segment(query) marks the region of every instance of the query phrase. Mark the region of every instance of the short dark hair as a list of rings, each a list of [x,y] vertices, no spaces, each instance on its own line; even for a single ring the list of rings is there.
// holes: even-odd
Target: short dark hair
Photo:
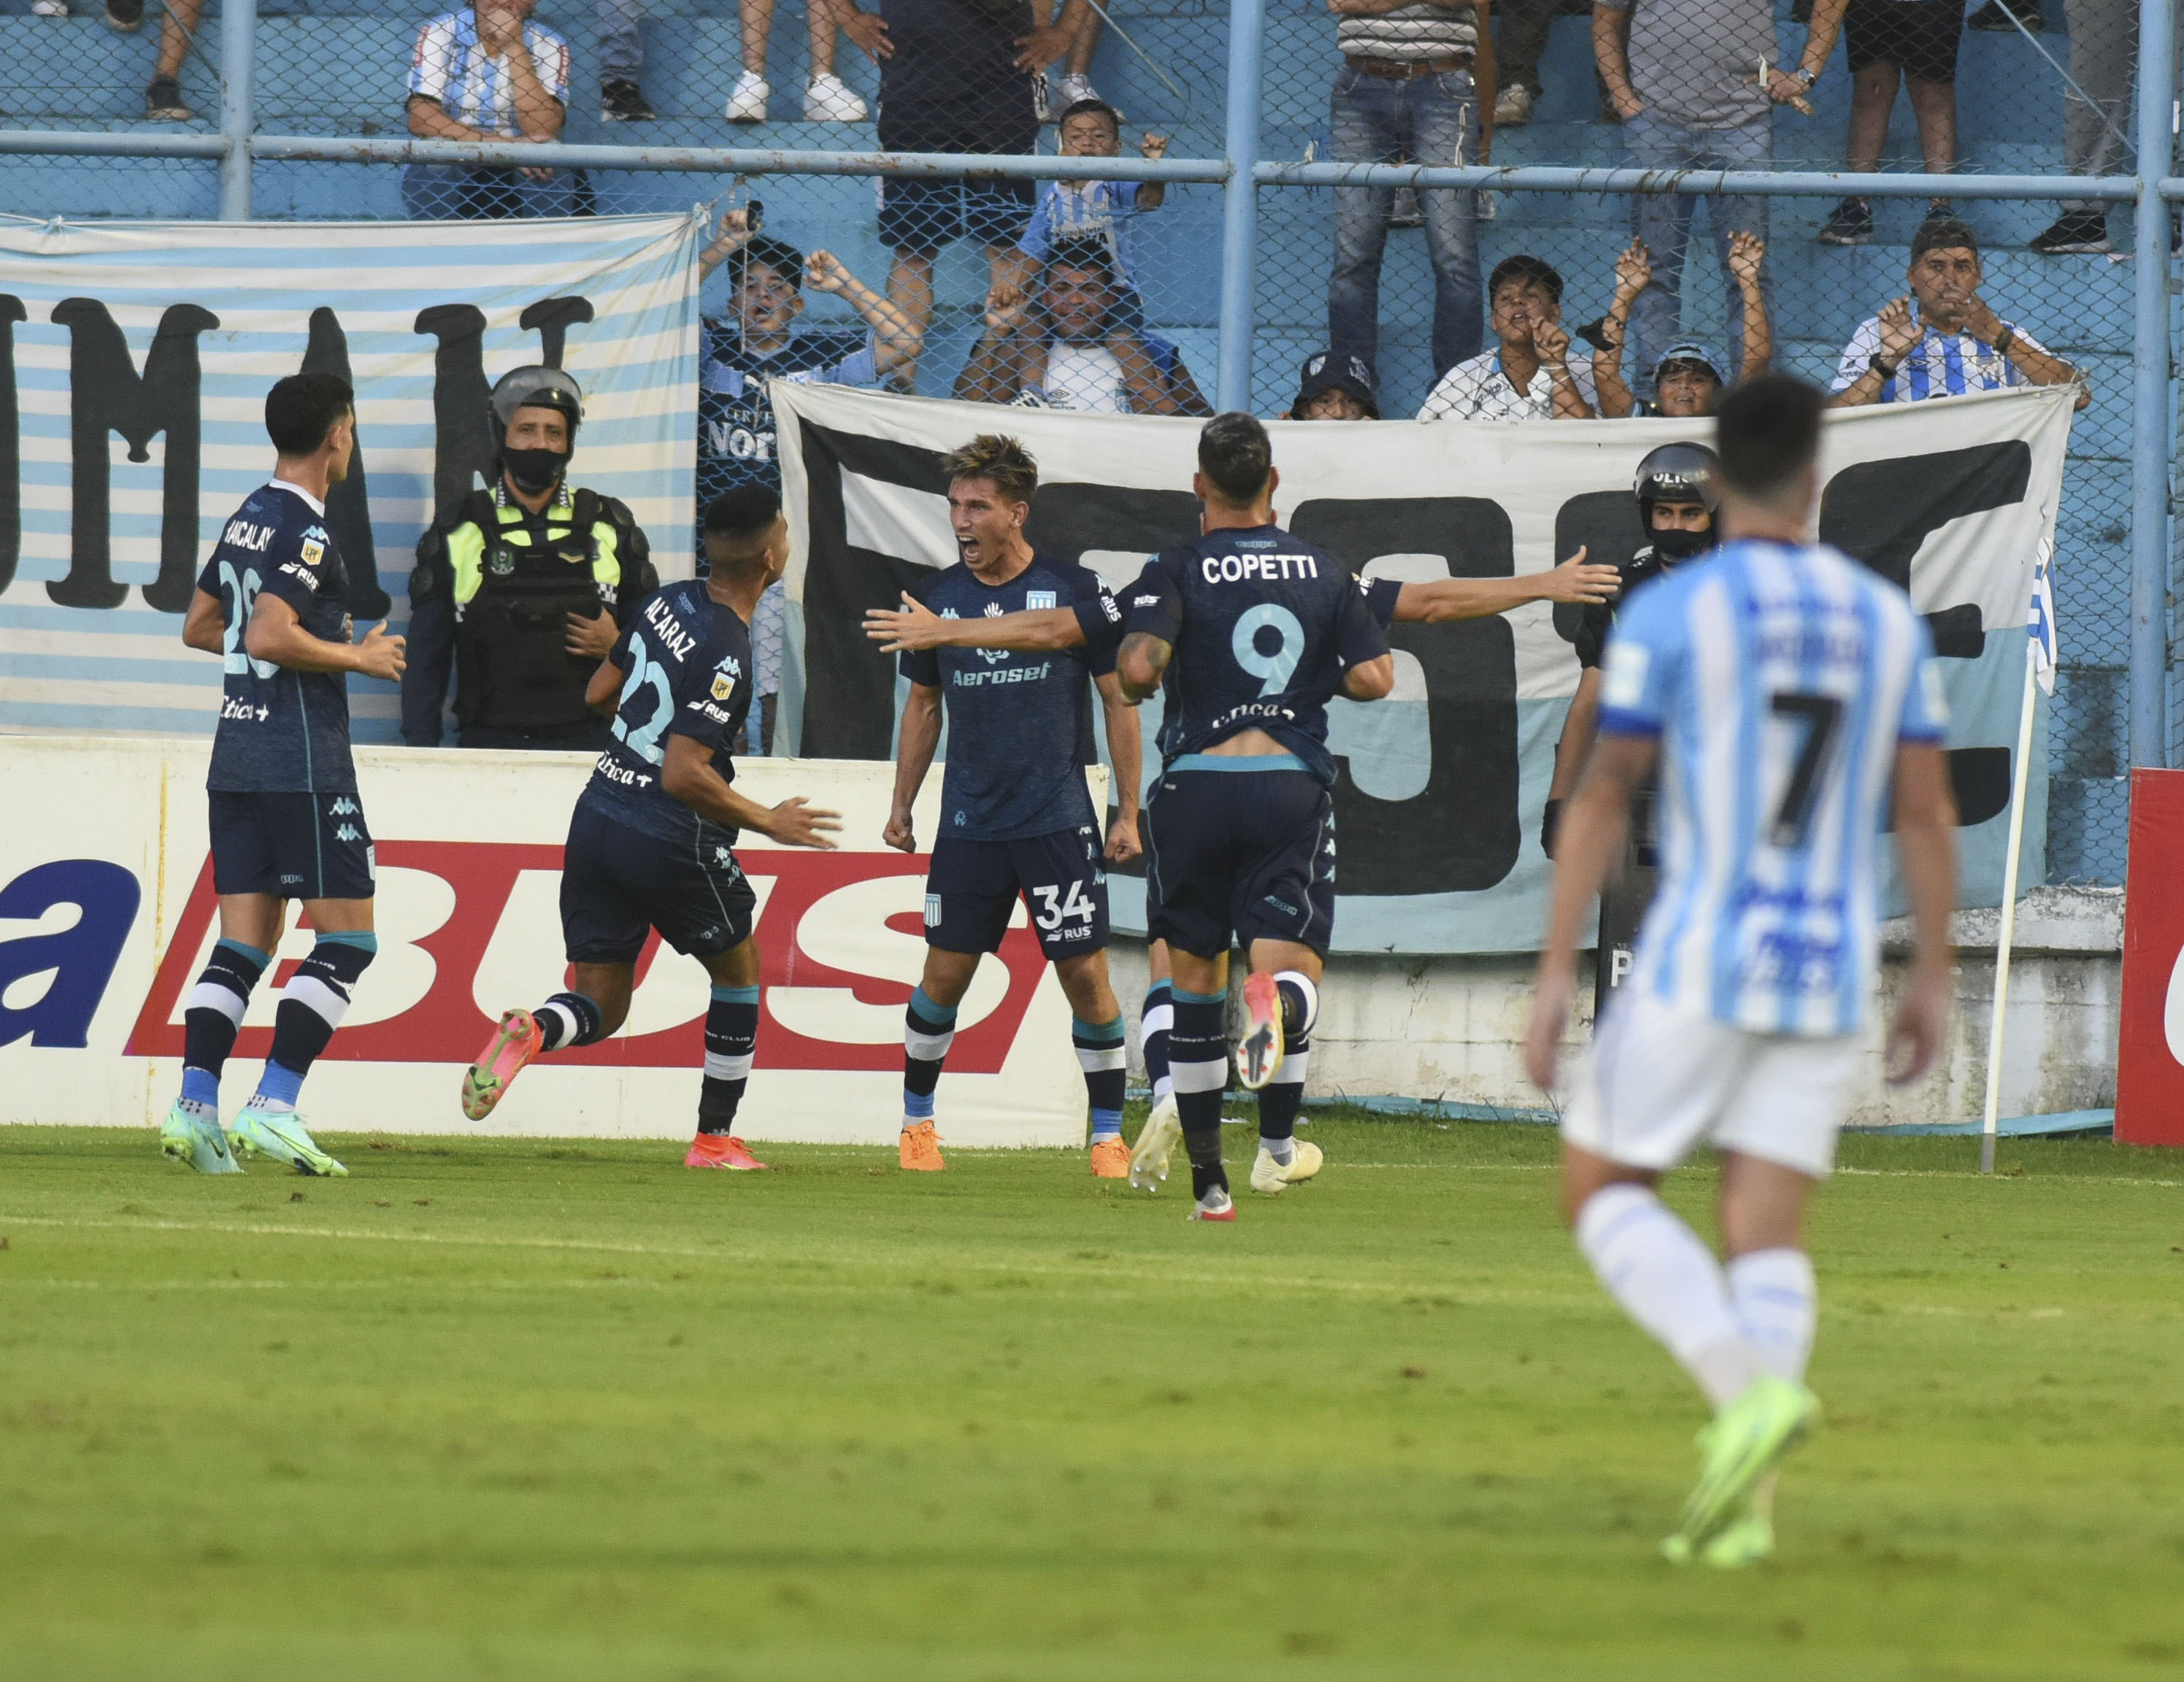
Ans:
[[[1818,454],[1825,398],[1818,388],[1790,375],[1771,371],[1730,388],[1717,408],[1717,448],[1724,487],[1736,493],[1762,502],[1774,499],[1811,465]]]
[[[1073,117],[1083,115],[1104,115],[1114,127],[1119,139],[1122,123],[1120,114],[1109,103],[1095,97],[1087,97],[1075,101],[1061,111],[1057,120],[1057,134],[1061,125]]]
[[[704,511],[703,529],[706,536],[717,537],[738,549],[754,543],[770,532],[782,511],[782,499],[777,488],[762,484],[748,484],[733,488],[711,499]]]
[[[1536,281],[1546,289],[1555,304],[1560,304],[1565,284],[1558,271],[1543,259],[1529,253],[1517,253],[1503,259],[1492,271],[1487,290],[1489,304],[1503,285],[1513,281]]]
[[[1110,285],[1118,287],[1123,284],[1112,252],[1104,240],[1090,237],[1075,237],[1056,242],[1051,248],[1041,276],[1059,267],[1097,270]]]
[[[348,382],[332,373],[315,372],[287,376],[274,383],[265,401],[265,423],[270,437],[280,456],[294,459],[310,455],[320,448],[336,424],[354,409],[354,392]]]
[[[1231,411],[1215,415],[1201,430],[1197,451],[1200,470],[1224,498],[1238,506],[1251,504],[1265,490],[1272,470],[1271,442],[1264,425],[1247,413]]]
[[[1976,259],[1981,255],[1976,235],[1970,225],[1958,216],[1936,215],[1926,218],[1914,232],[1910,245],[1907,267],[1915,267],[1925,253],[1935,249],[1968,248]]]
[[[790,289],[801,292],[805,254],[783,241],[764,235],[754,236],[730,258],[732,287],[739,287],[744,283],[749,265],[755,262],[770,266]]]
[[[1002,434],[979,434],[944,457],[942,465],[950,483],[965,479],[984,479],[992,482],[1005,500],[1028,504],[1038,486],[1038,464],[1017,438]]]

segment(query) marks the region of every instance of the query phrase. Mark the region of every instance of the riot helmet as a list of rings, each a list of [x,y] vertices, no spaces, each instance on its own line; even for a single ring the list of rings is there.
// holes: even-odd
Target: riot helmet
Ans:
[[[564,370],[530,365],[510,371],[495,384],[489,397],[489,407],[497,454],[511,479],[520,489],[534,495],[549,490],[565,476],[583,415],[582,394],[577,382]],[[562,414],[567,424],[571,448],[569,453],[538,448],[510,448],[505,440],[519,409],[540,407]]]
[[[1676,443],[1658,447],[1642,459],[1636,471],[1634,489],[1646,537],[1663,560],[1672,562],[1686,559],[1713,546],[1718,540],[1719,462],[1713,449],[1695,443]],[[1704,532],[1654,529],[1653,505],[1662,502],[1702,504],[1709,516]]]

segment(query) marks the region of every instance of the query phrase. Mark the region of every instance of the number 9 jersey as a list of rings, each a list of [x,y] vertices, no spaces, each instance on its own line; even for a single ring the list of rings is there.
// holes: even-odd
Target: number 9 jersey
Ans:
[[[1338,559],[1272,526],[1220,530],[1153,558],[1128,593],[1126,634],[1146,633],[1169,643],[1174,651],[1165,683],[1163,719],[1158,743],[1166,766],[1251,727],[1264,730],[1295,754],[1323,785],[1332,786],[1334,766],[1326,748],[1326,702],[1338,692],[1350,667],[1388,654],[1390,645],[1351,573]]]
[[[1744,540],[1685,565],[1637,593],[1618,614],[1607,646],[1599,733],[1658,739],[1661,878],[1638,941],[1628,990],[1753,1033],[1812,1036],[1851,1035],[1861,1028],[1876,965],[1879,914],[1876,856],[1899,744],[1940,744],[1948,721],[1929,632],[1903,591],[1831,548]]]

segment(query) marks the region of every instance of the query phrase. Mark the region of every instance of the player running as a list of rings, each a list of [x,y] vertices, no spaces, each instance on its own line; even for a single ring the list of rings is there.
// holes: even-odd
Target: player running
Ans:
[[[566,844],[560,906],[572,985],[535,1009],[505,1012],[487,1047],[463,1077],[463,1112],[482,1121],[504,1096],[515,1077],[537,1056],[606,1039],[627,1019],[639,956],[651,929],[703,965],[712,980],[697,1131],[684,1167],[747,1171],[763,1167],[733,1129],[753,1061],[759,1014],[759,953],[752,937],[756,897],[732,851],[741,829],[752,829],[782,845],[832,849],[838,815],[795,798],[766,809],[734,791],[728,744],[739,738],[751,701],[753,674],[748,621],[761,593],[783,573],[789,550],[777,491],[749,485],[720,496],[705,513],[708,576],[663,587],[647,599],[588,684],[587,703],[610,720],[612,739],[575,806]]]
[[[1581,921],[1624,839],[1631,795],[1659,768],[1664,850],[1660,888],[1638,941],[1635,966],[1574,1074],[1563,1119],[1563,1205],[1580,1250],[1615,1300],[1692,1376],[1716,1411],[1700,1438],[1702,1472],[1664,1549],[1670,1559],[1742,1566],[1772,1552],[1766,1474],[1820,1417],[1802,1380],[1816,1324],[1813,1271],[1800,1234],[1805,1202],[1831,1168],[1835,1140],[1864,1058],[1862,1030],[1877,966],[1876,838],[1891,810],[1916,933],[1914,960],[1888,1039],[1892,1079],[1915,1078],[1939,1049],[1947,1017],[1954,815],[1942,745],[1947,716],[1928,632],[1903,592],[1834,549],[1806,542],[1816,498],[1822,394],[1789,376],[1771,374],[1728,393],[1718,418],[1724,548],[1639,593],[1609,638],[1596,747],[1567,811],[1525,1060],[1533,1079],[1552,1091],[1574,983]],[[1706,1142],[1720,1150],[1726,1268],[1654,1193],[1658,1177]]]
[[[941,1171],[934,1097],[961,1004],[983,955],[998,950],[1019,895],[1072,1011],[1072,1035],[1089,1093],[1091,1172],[1100,1178],[1126,1178],[1130,1166],[1121,1125],[1127,1072],[1123,1022],[1106,971],[1109,927],[1106,860],[1137,856],[1140,748],[1138,717],[1117,686],[1112,641],[1076,653],[1033,654],[928,647],[903,653],[900,666],[910,686],[900,731],[892,811],[883,833],[889,846],[915,852],[911,807],[936,754],[944,695],[951,742],[943,786],[941,833],[933,842],[924,905],[928,960],[906,1011],[901,1168]],[[1096,622],[1119,623],[1120,608],[1089,569],[1038,556],[1022,534],[1037,483],[1036,464],[1015,438],[982,434],[946,458],[951,521],[962,560],[933,579],[923,593],[927,613],[967,624],[1029,609],[1089,613]],[[1103,844],[1081,766],[1093,686],[1102,703],[1119,814]]]
[[[1581,547],[1569,560],[1543,572],[1503,577],[1454,577],[1429,582],[1359,578],[1368,611],[1384,628],[1393,623],[1443,623],[1492,616],[1537,600],[1597,606],[1611,599],[1618,588],[1618,568],[1589,562]],[[870,610],[866,617],[866,634],[887,651],[977,648],[1040,652],[1088,646],[1109,649],[1120,642],[1123,627],[1089,599],[1076,605],[1017,612],[999,617],[943,618],[905,593],[898,610]],[[1166,1130],[1178,1124],[1168,1050],[1175,1017],[1168,944],[1156,938],[1147,946],[1150,979],[1141,1011],[1141,1048],[1153,1094],[1152,1120]],[[1274,1163],[1254,1172],[1255,1187],[1276,1193],[1289,1183]],[[1301,1083],[1304,1063],[1300,1055],[1294,1070]]]
[[[186,1005],[182,1089],[159,1130],[163,1153],[204,1173],[238,1172],[237,1154],[263,1155],[311,1175],[346,1175],[347,1168],[316,1145],[295,1107],[304,1078],[332,1039],[377,946],[373,931],[374,855],[352,762],[346,682],[349,671],[391,681],[404,671],[404,639],[376,627],[352,643],[344,564],[326,526],[326,497],[345,477],[354,445],[354,393],[343,379],[319,372],[278,380],[265,398],[265,424],[277,455],[272,481],[253,493],[227,522],[199,578],[182,629],[187,646],[224,656],[223,699],[208,777],[208,809],[220,935]],[[224,1133],[219,1117],[219,1083],[253,990],[272,960],[291,899],[303,900],[315,943],[281,993],[270,1055],[254,1094]]]

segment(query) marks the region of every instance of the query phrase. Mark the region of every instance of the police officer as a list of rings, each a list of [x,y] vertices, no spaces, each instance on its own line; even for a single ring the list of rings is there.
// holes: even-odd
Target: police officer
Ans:
[[[637,605],[659,585],[646,538],[621,501],[567,483],[567,469],[582,416],[582,393],[571,376],[558,369],[529,365],[503,376],[488,399],[500,470],[492,489],[476,491],[442,516],[421,541],[410,585],[410,664],[403,682],[403,738],[414,747],[437,745],[452,664],[458,743],[464,747],[585,749],[604,748],[607,726],[584,705],[585,687]]]
[[[1596,733],[1603,652],[1616,614],[1635,590],[1716,545],[1719,462],[1714,452],[1702,444],[1677,442],[1651,451],[1639,464],[1634,486],[1641,524],[1651,540],[1618,568],[1622,589],[1613,603],[1587,604],[1574,644],[1582,671],[1560,743],[1542,826],[1541,847],[1552,856],[1562,801],[1578,780]],[[1653,843],[1652,788],[1634,801],[1629,846],[1621,869],[1602,892],[1595,1008],[1601,1008],[1622,977],[1641,920],[1652,897],[1658,861]]]

